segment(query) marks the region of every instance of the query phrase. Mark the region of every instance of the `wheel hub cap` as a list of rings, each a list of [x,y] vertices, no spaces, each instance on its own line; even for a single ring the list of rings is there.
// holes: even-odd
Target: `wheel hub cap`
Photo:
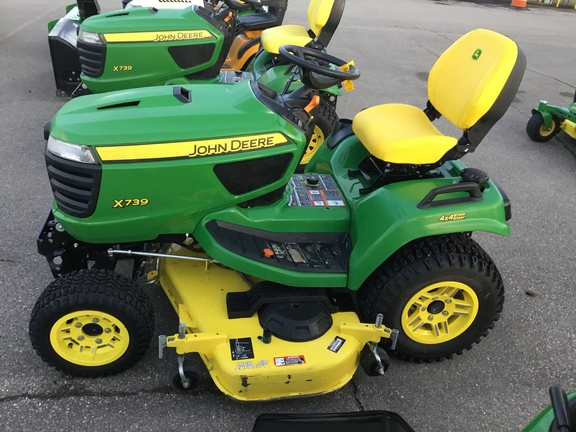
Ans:
[[[58,320],[52,327],[50,334],[51,346],[60,357],[74,364],[85,366],[99,366],[109,364],[121,357],[126,351],[129,345],[129,336],[126,328],[121,321],[111,315],[97,311],[84,310],[67,314]]]
[[[449,341],[463,333],[474,321],[478,312],[479,301],[477,295],[470,286],[457,282],[447,281],[430,285],[418,291],[407,303],[404,308],[401,320],[403,330],[411,340],[425,344],[437,344]]]

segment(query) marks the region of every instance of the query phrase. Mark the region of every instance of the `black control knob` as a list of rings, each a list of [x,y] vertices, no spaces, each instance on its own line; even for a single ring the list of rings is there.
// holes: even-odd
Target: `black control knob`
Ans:
[[[305,182],[306,184],[307,185],[311,187],[316,187],[319,185],[319,181],[318,177],[314,176],[310,176],[308,177],[307,177]]]

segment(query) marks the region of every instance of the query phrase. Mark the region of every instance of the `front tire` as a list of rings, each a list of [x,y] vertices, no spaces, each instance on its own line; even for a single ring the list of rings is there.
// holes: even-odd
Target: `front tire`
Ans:
[[[548,130],[544,124],[543,116],[539,113],[537,113],[532,115],[528,122],[526,127],[526,131],[529,137],[533,140],[537,142],[544,142],[548,141],[558,134],[560,130],[560,126],[561,122],[558,116],[551,114],[552,120],[551,130]]]
[[[499,318],[503,306],[504,290],[501,276],[491,259],[474,240],[462,233],[418,239],[403,247],[384,263],[367,279],[358,292],[359,307],[364,322],[374,322],[378,313],[383,313],[385,326],[399,329],[398,342],[394,354],[400,358],[416,362],[450,358],[455,354],[460,354],[485,336]]]
[[[36,352],[45,362],[68,375],[86,377],[106,376],[120,373],[135,364],[145,353],[150,343],[154,330],[154,314],[149,300],[145,293],[137,288],[127,279],[111,271],[91,269],[71,272],[58,278],[47,287],[38,299],[32,312],[29,327],[29,337]]]

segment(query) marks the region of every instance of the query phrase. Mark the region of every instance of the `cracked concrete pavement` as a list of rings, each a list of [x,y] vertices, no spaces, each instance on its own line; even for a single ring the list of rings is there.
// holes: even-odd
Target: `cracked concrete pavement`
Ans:
[[[461,35],[477,26],[492,29],[513,37],[526,54],[528,65],[525,77],[512,107],[465,163],[485,170],[505,188],[513,204],[512,235],[506,238],[483,234],[474,237],[491,254],[504,278],[506,293],[503,315],[493,331],[479,345],[452,360],[427,364],[410,364],[395,359],[386,377],[374,379],[360,372],[342,390],[316,398],[259,403],[239,404],[223,396],[209,380],[188,393],[179,393],[168,384],[167,373],[175,363],[173,353],[159,361],[156,342],[138,364],[119,376],[93,380],[69,378],[51,369],[34,354],[27,337],[28,319],[35,300],[51,279],[47,265],[36,252],[34,238],[48,210],[51,196],[44,168],[42,126],[66,101],[56,98],[46,36],[46,22],[61,16],[68,0],[5,1],[0,19],[0,126],[0,213],[2,224],[0,250],[0,317],[0,423],[5,431],[41,430],[196,431],[249,431],[257,415],[266,412],[326,412],[383,409],[399,412],[417,431],[518,431],[547,404],[547,387],[556,383],[568,390],[576,389],[576,328],[574,276],[576,201],[571,197],[576,189],[576,161],[573,154],[574,140],[562,134],[545,145],[530,141],[524,131],[526,122],[541,98],[557,105],[569,105],[576,85],[574,51],[576,13],[571,11],[531,8],[524,10],[451,1],[433,2],[426,0],[348,0],[342,21],[328,51],[344,59],[354,59],[362,74],[355,91],[339,99],[338,115],[350,118],[361,109],[378,103],[401,102],[424,106],[428,71],[438,56]],[[177,318],[160,289],[146,288],[156,307],[156,334],[175,333]],[[291,0],[285,23],[303,23],[308,0]],[[120,6],[120,0],[101,0],[104,10]],[[448,134],[452,127],[441,119],[438,126]]]

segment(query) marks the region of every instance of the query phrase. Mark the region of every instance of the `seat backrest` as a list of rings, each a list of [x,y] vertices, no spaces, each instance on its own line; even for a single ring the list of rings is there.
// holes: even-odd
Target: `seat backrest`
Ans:
[[[345,0],[310,0],[307,14],[310,31],[313,33],[312,37],[316,37],[322,46],[326,47],[330,41],[339,23],[342,16],[345,4]]]
[[[428,78],[428,98],[433,107],[456,126],[464,131],[468,141],[475,147],[506,111],[513,100],[522,79],[526,66],[525,56],[513,40],[496,32],[484,29],[478,29],[470,32],[460,38],[442,54],[433,67]]]

